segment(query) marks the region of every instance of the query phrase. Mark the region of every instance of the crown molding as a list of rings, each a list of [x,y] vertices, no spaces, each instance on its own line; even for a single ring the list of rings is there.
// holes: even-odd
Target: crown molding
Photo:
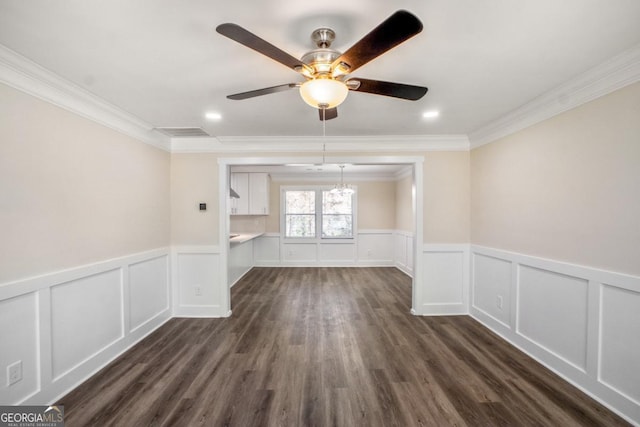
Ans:
[[[196,138],[170,138],[155,130],[153,126],[112,104],[0,44],[0,82],[22,91],[148,144],[173,153],[210,153],[286,152],[393,152],[466,151],[487,144],[631,84],[640,81],[640,44],[593,68],[556,88],[543,94],[500,118],[466,135],[426,135],[346,136],[227,136]]]
[[[339,174],[329,174],[323,175],[319,173],[269,173],[269,174],[273,182],[302,182],[325,183],[332,183],[339,182],[341,178]],[[356,182],[393,182],[398,180],[393,174],[371,173],[365,173],[361,175],[345,174],[343,179],[351,183]]]
[[[101,124],[138,140],[166,151],[170,151],[170,139],[154,130],[153,126],[84,89],[48,70],[3,45],[0,44],[0,82],[36,97],[88,119]]]
[[[416,136],[398,135],[378,136],[330,136],[326,137],[290,136],[263,137],[259,136],[230,137],[192,138],[171,138],[171,152],[178,153],[210,152],[221,153],[274,152],[316,152],[325,150],[329,152],[412,152],[437,151],[469,151],[469,141],[466,135],[432,135]]]
[[[471,149],[490,143],[518,131],[615,91],[640,80],[640,44],[579,75],[563,84],[547,92],[496,120],[470,133],[469,137]]]
[[[395,172],[367,172],[355,174],[349,173],[344,173],[343,179],[350,182],[395,182],[412,175],[413,169],[412,164],[407,166]],[[340,181],[341,177],[340,173],[329,173],[313,172],[309,173],[281,172],[270,172],[269,174],[272,180],[276,182],[285,182],[289,181],[302,182],[335,182]]]

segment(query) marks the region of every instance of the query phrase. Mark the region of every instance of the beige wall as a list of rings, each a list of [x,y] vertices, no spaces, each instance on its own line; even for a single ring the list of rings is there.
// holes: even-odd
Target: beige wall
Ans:
[[[169,154],[0,83],[0,215],[0,283],[50,272],[169,245]]]
[[[424,153],[402,153],[403,156],[424,156],[424,243],[469,243],[469,152],[428,152]],[[209,209],[205,215],[196,210],[200,199],[217,203],[218,155],[202,154],[172,154],[172,244],[218,244],[217,209]],[[395,202],[396,184],[392,182],[357,182],[360,193],[358,226],[363,229],[395,229],[398,224]],[[286,183],[271,181],[270,215],[265,218],[265,232],[279,232],[279,185],[294,185],[299,183]],[[289,157],[314,155],[307,153],[251,153],[252,157]],[[393,156],[399,153],[339,153],[345,157],[372,156]],[[405,224],[412,223],[404,209],[401,222],[409,232],[414,228]],[[234,220],[234,225],[246,224],[246,219]],[[263,224],[250,224],[252,231]],[[405,199],[403,205],[411,203]]]
[[[413,209],[413,176],[410,175],[395,182],[395,224],[394,229],[412,232],[415,232],[415,225]]]
[[[470,238],[470,190],[469,173],[470,152],[431,152],[425,153],[424,170],[424,215],[423,222],[425,243],[468,243]]]
[[[267,231],[266,225],[266,221],[269,216],[261,215],[234,215],[230,217],[230,231],[234,232],[253,233],[263,233]]]
[[[196,153],[194,154],[172,154],[171,159],[171,242],[175,245],[214,245],[219,243],[218,163],[216,154],[207,153]],[[199,211],[199,203],[207,203],[207,211]]]
[[[473,150],[471,156],[472,208],[472,243],[626,273],[640,274],[640,82],[632,85],[526,129],[497,142]]]
[[[280,233],[280,221],[279,217],[280,207],[280,195],[279,190],[281,183],[270,180],[270,215],[266,217],[265,224],[266,222],[265,228],[266,232],[273,233]]]
[[[358,229],[394,229],[395,223],[395,183],[387,181],[371,182],[366,181],[353,183],[358,188]]]

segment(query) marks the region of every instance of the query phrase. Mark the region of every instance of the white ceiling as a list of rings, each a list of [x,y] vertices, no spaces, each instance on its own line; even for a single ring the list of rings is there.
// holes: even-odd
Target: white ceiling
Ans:
[[[315,110],[303,103],[296,90],[240,101],[227,100],[226,95],[300,80],[299,76],[287,68],[214,32],[217,24],[235,22],[298,58],[312,48],[309,36],[313,29],[328,25],[338,33],[334,47],[342,52],[398,9],[406,9],[421,18],[425,31],[356,71],[354,76],[428,86],[430,90],[422,100],[414,102],[353,92],[339,109],[339,117],[326,123],[327,136],[468,134],[575,76],[640,43],[640,0],[457,0],[447,1],[413,0],[400,1],[366,0],[306,2],[271,0],[253,2],[213,0],[180,2],[173,0],[53,0],[47,1],[1,0],[0,5],[0,43],[99,96],[156,127],[203,127],[213,136],[322,136],[322,125]],[[212,110],[224,116],[219,122],[208,122],[203,115]],[[435,109],[442,113],[438,119],[422,119],[422,112]]]

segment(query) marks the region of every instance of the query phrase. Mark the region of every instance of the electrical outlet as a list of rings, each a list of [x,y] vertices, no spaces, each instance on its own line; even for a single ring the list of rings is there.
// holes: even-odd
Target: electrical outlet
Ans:
[[[7,366],[7,386],[10,386],[22,380],[22,364],[21,360],[17,361],[12,364]]]
[[[194,291],[195,289],[195,295],[198,296],[202,296],[202,290],[201,286],[195,286]]]
[[[498,297],[497,295],[496,304],[497,308],[501,310],[503,305],[503,297],[499,295]]]

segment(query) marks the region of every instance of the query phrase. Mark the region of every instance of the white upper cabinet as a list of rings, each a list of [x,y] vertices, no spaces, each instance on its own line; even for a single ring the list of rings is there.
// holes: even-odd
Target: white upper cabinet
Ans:
[[[230,175],[231,188],[239,194],[240,198],[232,198],[230,205],[230,215],[269,215],[269,200],[270,178],[268,173],[257,173],[235,172]]]
[[[231,207],[230,215],[248,215],[249,211],[249,180],[248,173],[232,173],[230,177],[230,186],[239,196],[239,198],[231,198],[230,208]]]
[[[249,173],[249,215],[269,215],[269,200],[270,178],[267,173]]]

